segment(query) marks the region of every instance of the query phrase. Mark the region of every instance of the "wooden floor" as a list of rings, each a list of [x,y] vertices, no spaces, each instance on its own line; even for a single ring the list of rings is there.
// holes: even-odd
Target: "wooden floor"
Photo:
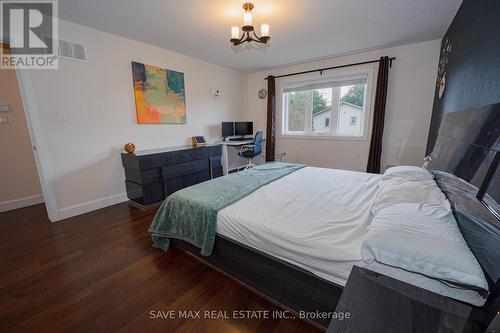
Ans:
[[[155,211],[145,212],[124,203],[56,223],[49,223],[43,204],[0,214],[0,331],[45,332],[111,332],[115,331],[140,332],[320,332],[316,328],[298,319],[150,319],[152,315],[158,317],[172,310],[178,315],[178,311],[201,311],[202,318],[205,310],[225,311],[231,316],[233,310],[280,310],[279,308],[221,273],[209,267],[180,250],[175,249],[165,252],[153,248],[147,229]]]

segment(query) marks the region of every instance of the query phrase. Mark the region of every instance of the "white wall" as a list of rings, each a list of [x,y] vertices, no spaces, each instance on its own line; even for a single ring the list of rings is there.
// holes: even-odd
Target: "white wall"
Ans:
[[[382,158],[382,171],[388,165],[395,164],[422,165],[432,109],[435,80],[439,56],[440,40],[425,42],[378,50],[274,69],[253,73],[248,76],[247,119],[255,121],[254,129],[266,129],[266,101],[258,98],[258,90],[266,87],[265,77],[270,74],[277,75],[376,59],[383,55],[397,58],[390,70]],[[286,152],[285,161],[300,163],[316,166],[334,168],[365,171],[368,155],[369,139],[364,141],[313,140],[277,137],[276,152]],[[276,124],[279,132],[280,124]]]
[[[48,153],[60,219],[107,205],[126,200],[123,169],[121,163],[120,152],[123,145],[132,141],[138,149],[172,146],[188,144],[192,135],[203,135],[210,141],[214,141],[220,134],[219,125],[221,121],[232,121],[245,118],[246,77],[244,73],[185,56],[149,45],[60,20],[60,38],[86,44],[88,59],[86,63],[61,59],[58,70],[32,70],[31,77],[40,125]],[[183,72],[185,76],[187,115],[187,124],[182,125],[170,124],[140,125],[136,123],[131,66],[131,60]],[[214,87],[222,90],[222,96],[214,98],[211,91]],[[65,121],[56,120],[56,112],[64,112]]]

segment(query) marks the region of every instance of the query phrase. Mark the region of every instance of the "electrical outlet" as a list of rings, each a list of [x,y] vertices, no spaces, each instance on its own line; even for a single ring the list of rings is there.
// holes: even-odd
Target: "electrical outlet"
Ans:
[[[8,124],[9,122],[7,114],[0,114],[0,124]]]

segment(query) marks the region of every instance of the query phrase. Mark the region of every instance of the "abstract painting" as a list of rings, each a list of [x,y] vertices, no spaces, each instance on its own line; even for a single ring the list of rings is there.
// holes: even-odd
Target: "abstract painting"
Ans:
[[[184,74],[180,72],[164,69],[158,67],[132,62],[133,82],[136,108],[137,122],[141,124],[186,124],[186,106],[185,97]]]

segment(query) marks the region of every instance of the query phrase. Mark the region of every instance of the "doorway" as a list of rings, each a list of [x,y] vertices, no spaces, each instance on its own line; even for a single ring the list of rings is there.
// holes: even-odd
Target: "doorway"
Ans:
[[[43,194],[29,130],[16,72],[14,69],[0,69],[0,151],[2,155],[0,159],[0,212],[26,207],[44,202]],[[8,43],[0,42],[1,52],[10,53],[10,49]]]

